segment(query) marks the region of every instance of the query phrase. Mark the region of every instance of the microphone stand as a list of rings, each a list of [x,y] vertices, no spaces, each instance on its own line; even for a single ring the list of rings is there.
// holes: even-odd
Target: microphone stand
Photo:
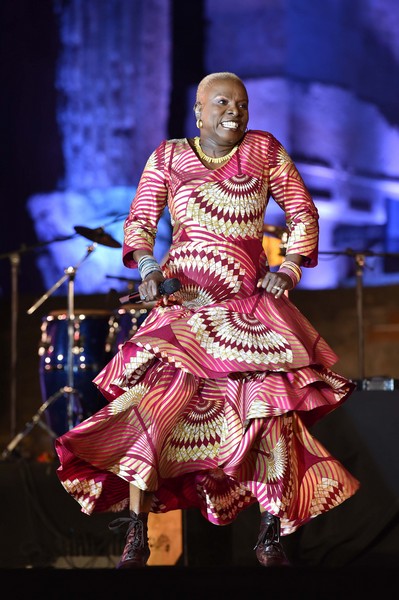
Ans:
[[[358,334],[357,338],[358,360],[358,378],[361,383],[365,377],[365,361],[364,338],[364,321],[363,306],[364,308],[363,295],[364,285],[363,280],[364,270],[366,266],[366,256],[379,257],[399,257],[399,253],[378,253],[371,251],[356,251],[350,248],[345,251],[318,252],[319,254],[340,255],[350,256],[354,258],[356,267],[356,302],[357,330]]]
[[[78,398],[80,394],[74,387],[73,355],[74,333],[74,282],[77,271],[80,266],[90,255],[95,249],[98,244],[95,243],[87,247],[87,252],[77,265],[67,267],[64,272],[63,276],[28,309],[26,313],[31,314],[63,284],[68,278],[68,342],[67,365],[67,385],[60,389],[43,403],[39,410],[26,425],[23,431],[17,434],[8,445],[2,454],[2,458],[5,458],[11,454],[14,449],[32,428],[36,424],[43,426],[52,437],[57,437],[40,419],[41,416],[48,407],[60,397],[64,396],[68,398],[67,412],[68,428],[71,429],[75,424],[74,417],[80,404]]]

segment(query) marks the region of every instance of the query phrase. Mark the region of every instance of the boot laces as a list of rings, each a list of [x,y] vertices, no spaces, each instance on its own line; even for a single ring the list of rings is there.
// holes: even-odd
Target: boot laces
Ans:
[[[135,513],[130,517],[122,517],[114,520],[108,526],[110,530],[115,530],[119,529],[124,525],[128,524],[127,531],[125,537],[126,541],[128,542],[130,547],[129,550],[134,550],[143,549],[145,546],[144,523]],[[130,532],[134,532],[132,536],[130,536]]]
[[[266,512],[262,513],[261,522],[261,526],[259,534],[254,550],[256,550],[260,545],[267,546],[274,544],[279,543],[280,537],[280,522],[278,518],[271,514]]]

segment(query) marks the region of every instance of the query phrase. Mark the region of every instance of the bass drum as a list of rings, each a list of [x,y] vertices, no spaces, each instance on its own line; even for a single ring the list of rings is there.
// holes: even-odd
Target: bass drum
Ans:
[[[68,393],[69,375],[68,355],[69,349],[69,321],[67,311],[52,311],[42,319],[41,336],[39,348],[40,366],[40,384],[43,403],[51,399],[45,411],[47,423],[52,432],[58,437],[106,405],[107,401],[91,381],[113,356],[108,344],[108,338],[110,322],[110,312],[101,310],[75,310],[73,321],[72,366],[73,392]]]

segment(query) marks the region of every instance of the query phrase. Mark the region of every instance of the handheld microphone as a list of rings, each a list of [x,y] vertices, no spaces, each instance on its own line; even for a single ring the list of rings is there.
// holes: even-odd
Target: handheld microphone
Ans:
[[[160,296],[166,295],[170,295],[177,291],[181,288],[181,282],[176,278],[169,278],[160,283],[158,287],[158,292]],[[130,302],[134,302],[138,300],[141,301],[139,292],[135,292],[119,298],[120,303],[123,304]]]

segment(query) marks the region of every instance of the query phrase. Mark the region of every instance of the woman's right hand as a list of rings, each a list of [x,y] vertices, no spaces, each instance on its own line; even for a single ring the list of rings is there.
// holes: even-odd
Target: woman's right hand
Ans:
[[[140,295],[140,299],[144,301],[149,302],[155,300],[159,298],[159,286],[165,279],[162,273],[158,271],[154,271],[147,276],[141,283],[138,287],[138,291]]]

